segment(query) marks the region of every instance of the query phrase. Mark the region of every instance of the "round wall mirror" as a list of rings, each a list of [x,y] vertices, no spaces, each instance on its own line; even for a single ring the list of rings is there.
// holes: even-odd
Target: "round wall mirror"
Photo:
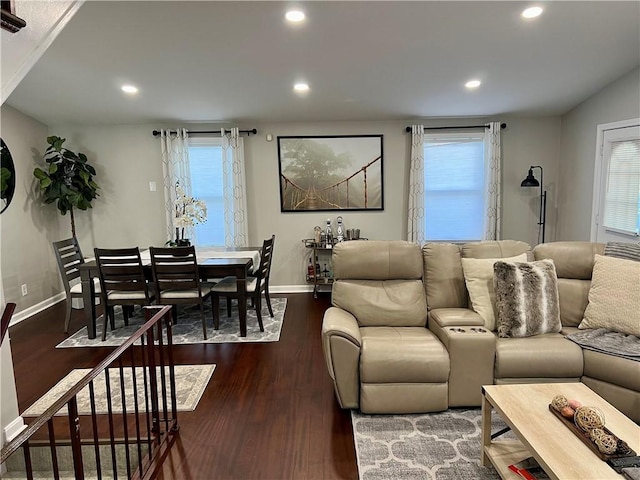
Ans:
[[[0,179],[1,180],[0,197],[0,213],[5,211],[13,198],[15,190],[15,175],[16,177],[14,162],[11,154],[7,146],[4,141],[0,138],[1,146]]]

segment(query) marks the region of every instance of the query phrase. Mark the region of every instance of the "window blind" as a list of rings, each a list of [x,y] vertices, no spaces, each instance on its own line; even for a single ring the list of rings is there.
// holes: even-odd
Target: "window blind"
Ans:
[[[425,213],[425,238],[429,241],[468,241],[483,239],[485,186],[484,134],[471,135],[467,134],[448,134],[426,135],[424,145]]]
[[[612,141],[610,158],[608,166],[604,216],[603,222],[604,228],[637,236],[640,232],[640,138],[632,140]]]
[[[191,192],[194,197],[204,201],[207,206],[207,222],[195,225],[195,246],[220,246],[225,244],[224,200],[223,195],[222,151],[221,140],[217,138],[189,138],[189,158],[191,177]]]

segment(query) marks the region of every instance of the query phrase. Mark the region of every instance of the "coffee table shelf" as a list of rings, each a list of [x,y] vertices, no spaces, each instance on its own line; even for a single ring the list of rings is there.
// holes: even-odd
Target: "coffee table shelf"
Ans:
[[[494,441],[489,445],[484,447],[484,452],[500,475],[504,479],[518,479],[522,477],[508,469],[508,466],[521,461],[531,456],[528,449],[520,442],[516,440],[504,440],[502,441]]]
[[[570,399],[579,400],[584,405],[596,407],[603,411],[607,427],[617,436],[628,443],[633,450],[640,451],[640,427],[582,383],[552,383],[544,384],[483,385],[482,418],[482,436],[483,442],[482,465],[493,465],[504,480],[520,478],[508,469],[508,465],[520,461],[529,456],[533,456],[552,479],[567,479],[596,480],[624,478],[602,460],[555,416],[548,408],[549,403],[555,395],[561,394]],[[491,416],[494,409],[512,430],[520,442],[491,440]]]

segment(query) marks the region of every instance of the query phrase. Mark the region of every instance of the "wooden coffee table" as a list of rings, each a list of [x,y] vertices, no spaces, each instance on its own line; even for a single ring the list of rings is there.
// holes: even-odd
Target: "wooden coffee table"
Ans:
[[[640,427],[582,383],[552,383],[546,384],[488,385],[483,387],[482,418],[482,434],[483,440],[482,465],[493,465],[504,480],[522,478],[508,469],[508,465],[518,462],[530,456],[534,457],[552,479],[565,479],[598,480],[623,478],[597,456],[565,425],[547,408],[554,396],[560,394],[580,401],[583,405],[598,407],[604,414],[606,427],[614,434],[628,443],[633,450],[640,453]],[[491,421],[493,407],[520,440],[491,440]]]

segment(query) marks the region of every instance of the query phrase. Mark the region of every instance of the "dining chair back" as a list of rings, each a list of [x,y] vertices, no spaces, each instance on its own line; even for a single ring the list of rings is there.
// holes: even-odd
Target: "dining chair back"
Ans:
[[[264,292],[270,317],[274,317],[269,295],[269,280],[275,240],[275,234],[272,237],[263,241],[258,269],[254,270],[255,276],[248,277],[246,281],[246,296],[252,299],[255,309],[260,331],[264,331],[261,313],[261,299]],[[237,281],[236,277],[226,277],[211,288],[213,299],[214,328],[219,329],[219,297],[224,296],[228,299],[227,307],[230,311],[230,305],[229,300],[232,298],[238,298],[237,285]]]
[[[122,306],[124,322],[128,325],[129,306],[151,304],[154,298],[146,278],[138,247],[133,248],[113,249],[106,249],[94,248],[95,257],[98,268],[103,303],[107,314],[104,317],[102,340],[106,339],[107,316],[109,318],[113,330],[114,327],[114,307],[118,305]]]
[[[74,299],[82,299],[83,295],[81,283],[79,281],[80,275],[79,266],[85,262],[78,242],[76,237],[72,237],[61,241],[53,242],[54,250],[66,296],[66,310],[65,317],[64,332],[68,333]],[[95,294],[94,298],[100,298],[100,291],[99,280],[95,277],[94,282]]]
[[[273,312],[270,299],[269,290],[269,283],[271,266],[272,262],[275,239],[275,235],[272,235],[271,239],[267,239],[263,242],[263,246],[261,251],[260,266],[255,276],[260,279],[260,289],[264,294],[270,316],[273,317]]]
[[[186,247],[174,247],[168,248],[150,247],[151,263],[155,290],[156,304],[173,305],[172,312],[174,323],[177,323],[177,304],[198,304],[201,312],[204,339],[207,340],[206,323],[204,312],[204,300],[211,295],[211,285],[200,280],[195,250],[193,246]]]

